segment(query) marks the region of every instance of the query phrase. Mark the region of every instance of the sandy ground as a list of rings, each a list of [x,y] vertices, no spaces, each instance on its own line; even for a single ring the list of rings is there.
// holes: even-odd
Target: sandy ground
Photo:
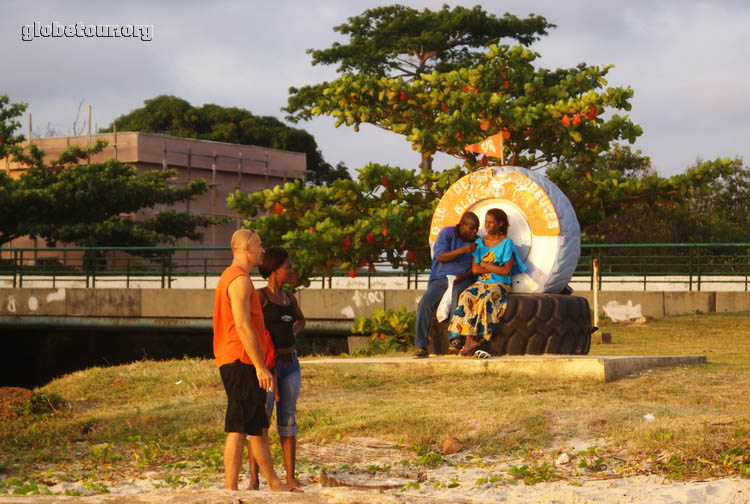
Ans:
[[[304,493],[271,493],[263,483],[260,491],[227,491],[222,488],[221,474],[213,474],[199,484],[190,484],[190,469],[186,468],[181,474],[169,473],[183,482],[178,485],[167,483],[167,472],[124,473],[118,478],[106,482],[109,493],[93,493],[79,482],[49,482],[49,490],[57,495],[0,495],[0,503],[59,502],[98,503],[328,503],[544,503],[567,504],[602,503],[684,503],[731,504],[750,503],[750,479],[726,478],[707,481],[671,481],[652,474],[625,476],[613,466],[591,473],[580,469],[577,454],[597,441],[572,440],[545,454],[539,454],[562,479],[527,485],[511,476],[511,468],[529,464],[529,460],[509,456],[501,458],[477,457],[463,451],[445,457],[445,461],[436,468],[417,463],[417,455],[409,448],[395,446],[378,439],[360,438],[343,443],[323,445],[301,444],[298,451],[300,479],[305,484]],[[81,492],[83,496],[64,496],[65,490]],[[240,488],[246,488],[247,480],[243,475],[240,481]],[[345,486],[323,486],[337,483]]]

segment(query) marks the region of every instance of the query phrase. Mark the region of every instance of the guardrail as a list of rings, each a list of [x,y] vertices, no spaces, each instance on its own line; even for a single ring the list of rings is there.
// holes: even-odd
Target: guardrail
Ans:
[[[229,247],[67,247],[63,248],[20,248],[0,249],[0,275],[12,276],[13,287],[23,287],[24,277],[51,276],[53,288],[57,279],[72,277],[82,277],[85,281],[85,287],[95,287],[97,279],[103,276],[116,276],[125,278],[126,287],[130,287],[131,281],[140,278],[157,276],[160,280],[161,288],[170,288],[174,277],[187,275],[202,277],[205,284],[208,277],[220,275],[223,270],[231,261],[232,256]]]
[[[180,277],[196,277],[202,279],[203,287],[207,286],[209,277],[218,277],[231,260],[231,250],[227,247],[68,247],[64,248],[0,248],[0,276],[11,278],[13,287],[23,287],[24,278],[50,277],[53,288],[59,279],[76,277],[81,279],[87,288],[96,286],[97,279],[104,277],[117,277],[124,280],[126,288],[139,279],[154,278],[162,288],[171,288],[174,280]],[[582,244],[581,256],[574,274],[578,278],[589,277],[591,290],[594,282],[592,261],[599,258],[599,288],[609,282],[641,284],[646,291],[647,285],[678,281],[687,283],[689,290],[701,290],[701,285],[710,277],[711,284],[719,282],[736,284],[747,291],[750,280],[750,243],[698,243],[690,244]],[[367,277],[369,289],[371,279],[381,277],[406,276],[408,289],[417,289],[429,272],[414,269],[394,270],[386,263],[378,263],[374,273],[363,267],[361,277]],[[316,279],[323,288],[332,286],[332,276]],[[334,277],[345,277],[345,272],[337,272]]]
[[[232,260],[230,247],[67,247],[63,248],[0,248],[0,276],[12,278],[12,287],[23,287],[24,279],[46,277],[54,288],[60,280],[74,278],[79,280],[88,288],[96,287],[97,279],[116,277],[124,282],[126,288],[130,288],[132,283],[144,279],[155,279],[162,288],[171,288],[174,280],[180,277],[196,277],[202,279],[203,287],[207,287],[209,277],[219,277]],[[374,264],[381,269],[373,273],[367,268],[360,268],[361,276],[368,279],[368,289],[372,277],[407,276],[407,288],[418,288],[420,272],[413,269],[393,270],[387,262]],[[329,288],[332,284],[331,276],[317,279],[324,289],[327,281]],[[338,272],[333,276],[344,277],[346,272]]]
[[[710,278],[712,284],[730,283],[741,285],[747,292],[750,273],[750,243],[697,243],[693,244],[583,244],[575,276],[588,276],[590,280],[590,289],[593,290],[593,259],[599,259],[599,287],[608,282],[629,283],[640,283],[645,291],[648,284],[682,281],[687,282],[689,291],[696,290],[700,291],[702,283]]]

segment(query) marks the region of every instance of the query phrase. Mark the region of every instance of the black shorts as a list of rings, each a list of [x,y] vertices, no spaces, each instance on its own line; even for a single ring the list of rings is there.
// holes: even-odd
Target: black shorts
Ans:
[[[228,399],[225,421],[225,432],[245,433],[254,436],[262,435],[262,429],[267,428],[269,425],[265,410],[265,405],[267,394],[259,385],[257,378],[255,367],[238,361],[220,366],[219,370]]]

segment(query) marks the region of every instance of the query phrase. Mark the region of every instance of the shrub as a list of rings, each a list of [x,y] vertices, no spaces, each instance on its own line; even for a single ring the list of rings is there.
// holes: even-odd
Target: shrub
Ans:
[[[351,330],[352,334],[370,335],[368,346],[357,350],[356,354],[372,354],[381,353],[392,350],[399,351],[407,350],[413,345],[416,323],[416,313],[409,311],[402,305],[398,310],[390,309],[386,310],[378,309],[370,315],[356,318]]]

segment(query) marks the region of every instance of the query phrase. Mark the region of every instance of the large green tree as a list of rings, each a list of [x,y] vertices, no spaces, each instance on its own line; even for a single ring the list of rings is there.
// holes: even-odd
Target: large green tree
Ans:
[[[709,238],[703,241],[720,242],[750,242],[750,167],[745,166],[742,158],[738,157],[731,161],[722,176],[710,179],[707,183],[694,188],[689,194],[684,206],[695,215],[700,216],[705,231],[703,235]],[[694,170],[706,163],[698,160],[690,170]]]
[[[23,135],[15,133],[21,125],[17,118],[26,110],[28,104],[22,103],[10,103],[9,98],[6,94],[0,94],[0,160],[14,152],[14,147],[20,142],[24,140]]]
[[[114,124],[119,131],[134,131],[160,133],[174,136],[216,141],[260,146],[305,153],[310,180],[315,184],[323,184],[339,178],[349,178],[346,168],[334,167],[325,161],[313,136],[304,130],[287,126],[275,117],[267,116],[257,116],[245,109],[208,104],[197,107],[192,106],[188,101],[171,95],[162,95],[145,101],[143,107],[116,118],[106,131],[111,131]]]
[[[259,232],[266,246],[281,245],[289,250],[300,277],[300,284],[307,285],[312,276],[329,275],[337,271],[345,271],[351,276],[361,275],[363,267],[374,271],[375,263],[385,260],[394,268],[413,266],[423,270],[431,264],[427,233],[434,209],[440,197],[462,173],[459,168],[443,172],[406,170],[372,163],[359,170],[357,180],[339,180],[322,187],[302,187],[298,181],[247,195],[239,190],[228,197],[227,206],[253,222],[246,222]]]
[[[748,206],[746,198],[750,199],[750,179],[740,160],[720,159],[697,163],[687,168],[683,173],[669,177],[660,177],[652,167],[650,159],[639,150],[634,152],[627,146],[614,145],[602,158],[599,166],[561,164],[547,170],[547,175],[570,198],[582,227],[584,241],[610,243],[654,243],[720,241],[732,236],[728,241],[743,241],[742,234],[728,230],[740,228],[739,223],[749,221],[743,212]]]
[[[112,159],[103,163],[84,164],[88,153],[100,152],[105,145],[102,140],[90,149],[71,147],[62,153],[58,159],[48,164],[44,160],[44,152],[33,144],[24,152],[17,152],[13,157],[27,167],[25,173],[8,185],[11,204],[0,208],[0,244],[22,236],[39,237],[52,246],[57,242],[72,243],[81,246],[152,246],[167,243],[175,244],[177,239],[185,237],[199,241],[204,237],[198,228],[225,221],[171,210],[160,211],[149,217],[134,217],[140,210],[187,201],[207,191],[207,183],[201,179],[192,181],[182,188],[173,186],[169,180],[177,174],[172,170],[156,170],[140,173],[132,166]]]
[[[286,246],[292,251],[303,278],[345,269],[350,275],[384,257],[394,266],[413,265],[421,269],[429,264],[428,231],[433,209],[448,186],[464,172],[461,168],[434,174],[430,161],[435,152],[444,152],[463,160],[465,171],[495,162],[463,149],[497,133],[505,140],[506,163],[532,168],[548,167],[548,174],[570,197],[588,234],[601,240],[602,222],[635,205],[663,208],[681,205],[695,189],[728,173],[728,159],[704,163],[677,177],[663,178],[653,172],[647,159],[617,145],[623,141],[633,143],[642,130],[620,111],[630,111],[631,88],[609,87],[605,78],[610,68],[581,64],[573,68],[549,70],[538,64],[539,55],[523,46],[492,45],[505,35],[527,44],[545,33],[550,26],[543,18],[530,18],[520,30],[521,21],[508,15],[504,35],[490,28],[498,21],[478,8],[420,12],[397,6],[366,11],[335,30],[350,36],[350,43],[312,52],[314,64],[338,64],[342,75],[336,80],[291,90],[287,110],[295,122],[326,114],[357,131],[365,123],[400,134],[422,155],[421,172],[371,164],[359,170],[359,180],[333,184],[323,192],[292,185],[248,195],[238,192],[230,197],[228,205],[255,222],[251,224],[264,233],[265,244]],[[455,25],[448,26],[451,12],[459,13]]]
[[[313,65],[337,65],[339,73],[364,73],[392,78],[418,79],[422,74],[434,71],[445,72],[471,66],[480,61],[487,47],[507,37],[527,46],[556,26],[548,23],[544,17],[531,15],[523,20],[507,12],[501,19],[487,13],[479,6],[470,9],[459,6],[451,9],[445,4],[440,11],[425,10],[421,11],[400,5],[391,5],[366,10],[360,15],[349,18],[347,22],[332,29],[350,38],[347,44],[334,43],[330,48],[321,50],[309,49]]]
[[[300,88],[291,88],[287,111],[291,120],[298,121],[324,115],[335,118],[337,127],[345,123],[357,132],[362,124],[368,124],[405,136],[413,149],[421,153],[423,168],[430,168],[433,154],[438,150],[463,160],[470,170],[481,163],[475,154],[465,151],[464,147],[494,134],[503,134],[509,163],[530,168],[558,162],[595,162],[614,140],[634,141],[641,133],[640,127],[615,112],[630,109],[631,88],[607,87],[605,78],[610,68],[581,64],[573,68],[549,70],[538,65],[538,54],[522,46],[496,45],[504,36],[528,44],[546,33],[551,26],[544,18],[533,16],[523,20],[507,14],[501,20],[478,7],[417,11],[396,5],[367,11],[335,29],[350,36],[350,43],[312,52],[314,64],[339,64],[340,77],[336,80]]]
[[[20,236],[18,229],[19,225],[19,217],[23,215],[24,203],[19,196],[17,181],[11,178],[4,165],[0,165],[0,245],[8,240],[1,239],[6,235],[13,237]],[[0,161],[7,159],[13,154],[19,152],[18,144],[25,138],[16,132],[21,126],[17,118],[26,110],[26,103],[10,103],[9,97],[3,93],[0,97]]]
[[[538,67],[537,54],[521,46],[491,45],[506,37],[528,45],[553,27],[542,17],[532,16],[523,20],[508,14],[501,20],[477,7],[419,11],[396,5],[366,11],[335,30],[350,36],[350,43],[312,52],[314,64],[338,64],[342,75],[334,81],[291,90],[287,111],[295,122],[320,115],[336,117],[336,125],[347,124],[357,131],[362,124],[370,124],[403,135],[422,156],[421,172],[372,164],[360,170],[358,182],[333,184],[325,194],[292,185],[255,194],[234,194],[227,203],[247,218],[258,217],[252,224],[263,231],[266,244],[281,244],[293,250],[303,275],[327,274],[337,269],[357,275],[357,268],[386,257],[393,266],[413,265],[422,269],[430,263],[427,234],[434,207],[448,186],[462,174],[460,167],[441,174],[431,172],[431,156],[439,150],[462,159],[469,170],[485,162],[463,147],[497,133],[504,135],[511,163],[531,167],[562,160],[586,160],[593,164],[615,139],[635,140],[641,130],[626,118],[615,114],[604,120],[607,109],[630,109],[631,89],[605,88],[607,68],[580,66],[572,69],[550,71]]]

